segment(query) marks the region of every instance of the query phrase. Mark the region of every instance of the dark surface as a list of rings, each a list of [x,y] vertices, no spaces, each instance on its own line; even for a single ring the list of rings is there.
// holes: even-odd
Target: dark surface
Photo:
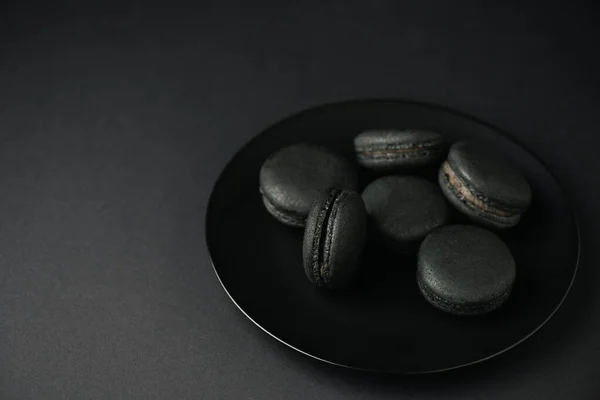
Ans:
[[[21,6],[16,12],[0,13],[0,32],[0,163],[2,167],[0,221],[1,268],[0,397],[4,399],[120,398],[453,399],[595,399],[600,391],[598,364],[600,357],[600,255],[595,242],[600,235],[599,191],[596,173],[600,165],[595,139],[600,117],[597,9],[594,2],[571,2],[554,5],[465,2],[461,9],[448,2],[350,1],[340,8],[329,1],[259,7],[257,2],[243,9],[205,4],[194,9],[138,6],[123,1],[117,10],[103,3],[87,9]],[[568,192],[581,218],[582,246],[581,267],[571,295],[553,319],[529,341],[501,357],[464,371],[418,378],[384,378],[357,374],[326,366],[288,350],[255,327],[231,303],[214,276],[204,244],[204,211],[216,177],[238,148],[267,125],[304,107],[347,98],[397,96],[445,104],[476,115],[514,133],[548,163]]]
[[[424,179],[420,177],[407,175],[408,176],[387,175],[372,181],[364,188],[362,195],[370,220],[381,236],[400,249],[409,249],[416,250],[425,236],[433,230],[448,222],[450,214],[450,210],[436,182]]]
[[[423,242],[419,249],[417,264],[417,278],[422,294],[434,305],[445,311],[461,314],[477,314],[491,311],[502,305],[510,293],[516,276],[515,261],[509,249],[498,236],[487,230],[471,225],[449,225],[441,228],[430,234]],[[520,263],[521,269],[529,267]]]
[[[577,267],[579,241],[575,222],[560,187],[544,167],[530,153],[490,126],[451,111],[418,103],[391,101],[352,101],[320,107],[294,115],[273,126],[252,140],[237,153],[220,176],[211,195],[206,216],[206,238],[212,262],[223,286],[240,309],[260,327],[286,344],[314,357],[336,364],[364,370],[399,373],[422,373],[454,368],[489,358],[515,345],[538,329],[552,315],[568,291]],[[519,275],[509,303],[499,311],[488,316],[469,320],[453,318],[434,309],[420,295],[416,282],[417,260],[389,250],[376,234],[369,232],[361,260],[361,269],[357,285],[347,291],[332,293],[317,290],[305,279],[301,256],[302,234],[275,221],[263,208],[259,195],[246,196],[243,203],[230,200],[243,197],[255,183],[262,160],[275,149],[297,140],[327,146],[343,156],[352,152],[352,138],[359,132],[378,123],[394,126],[404,124],[443,132],[449,140],[476,139],[492,146],[514,162],[534,184],[534,192],[539,200],[518,228],[504,234],[503,238],[519,263]],[[403,204],[412,211],[409,215],[401,209],[393,210],[407,222],[419,214],[418,223],[429,214],[439,214],[429,223],[447,221],[446,202],[435,184],[436,168],[432,168],[430,182],[422,178],[386,177],[368,186],[383,182],[381,193],[365,189],[363,196],[368,213],[374,202],[370,195],[383,193],[387,182],[392,182],[394,193],[377,198],[383,204],[389,199],[392,205]],[[372,179],[371,171],[359,170],[361,189]],[[419,205],[410,197],[433,193],[436,197],[419,199]],[[399,230],[391,218],[385,221],[396,233],[411,233]],[[396,190],[400,187],[407,190],[407,196]],[[461,221],[461,215],[456,212],[455,221]]]
[[[336,289],[343,288],[355,282],[360,264],[359,260],[365,241],[367,221],[367,216],[364,204],[359,194],[353,191],[333,189],[326,192],[313,207],[308,218],[302,244],[302,259],[305,273],[309,280],[321,287]],[[298,252],[294,252],[292,257],[296,257]]]
[[[292,226],[304,226],[308,214],[312,205],[319,197],[323,190],[330,188],[336,188],[353,190],[357,189],[356,167],[347,160],[324,147],[305,144],[293,144],[277,150],[267,157],[260,169],[259,178],[260,192],[270,206],[266,209],[272,208],[276,211],[272,213],[282,222],[286,222]],[[248,192],[247,196],[252,196],[252,192]]]

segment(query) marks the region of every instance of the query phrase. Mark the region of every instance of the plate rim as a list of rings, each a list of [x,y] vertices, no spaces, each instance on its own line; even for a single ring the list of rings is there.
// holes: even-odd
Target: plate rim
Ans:
[[[579,219],[571,198],[567,194],[560,181],[544,161],[518,138],[507,131],[495,125],[466,112],[460,111],[451,107],[435,103],[404,98],[390,97],[367,97],[338,101],[328,102],[306,108],[286,116],[267,126],[252,137],[232,155],[222,169],[214,182],[205,208],[204,221],[204,241],[210,263],[219,283],[233,304],[241,311],[243,315],[264,332],[287,347],[313,359],[332,365],[350,370],[382,374],[403,375],[426,375],[455,370],[484,362],[508,352],[529,339],[550,321],[562,306],[570,293],[578,273],[581,257],[581,236]],[[221,279],[214,261],[208,238],[208,215],[214,201],[215,190],[222,180],[225,173],[236,158],[256,141],[285,123],[304,115],[334,106],[341,106],[362,103],[393,103],[430,108],[456,115],[476,123],[496,132],[506,139],[516,144],[540,164],[558,185],[568,207],[574,224],[577,242],[576,250],[577,254],[572,277],[561,299],[554,309],[537,327],[517,341],[501,350],[479,359],[454,366],[424,371],[391,371],[357,367],[325,359],[298,348],[275,335],[252,318],[237,302],[230,293]]]

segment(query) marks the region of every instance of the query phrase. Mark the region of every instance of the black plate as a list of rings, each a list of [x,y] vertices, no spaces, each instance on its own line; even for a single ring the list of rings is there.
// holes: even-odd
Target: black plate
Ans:
[[[206,221],[206,238],[214,269],[226,292],[247,317],[273,337],[300,352],[326,362],[357,369],[399,373],[425,373],[455,368],[488,359],[513,347],[533,334],[554,314],[568,293],[577,270],[579,251],[579,234],[576,220],[557,181],[541,161],[505,133],[474,118],[440,107],[411,102],[387,100],[368,100],[332,104],[299,113],[269,128],[242,148],[229,163],[216,183],[208,205]],[[415,261],[390,254],[374,241],[369,242],[363,256],[363,275],[357,288],[343,292],[331,293],[314,288],[304,276],[301,259],[302,231],[284,226],[273,219],[263,207],[258,190],[258,177],[260,166],[267,156],[283,146],[302,141],[318,143],[326,146],[353,160],[353,137],[364,129],[387,127],[426,128],[442,132],[450,139],[474,139],[494,146],[517,164],[531,183],[534,200],[531,207],[518,227],[501,235],[512,250],[518,266],[517,278],[511,297],[499,310],[482,317],[457,317],[437,311],[420,296],[415,280]],[[376,176],[358,168],[362,187]],[[431,179],[436,171],[426,171]]]

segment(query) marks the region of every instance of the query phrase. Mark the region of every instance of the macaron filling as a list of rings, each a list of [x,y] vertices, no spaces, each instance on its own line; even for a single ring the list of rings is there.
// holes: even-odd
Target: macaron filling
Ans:
[[[442,166],[442,169],[448,186],[451,190],[463,203],[472,208],[474,208],[495,216],[508,218],[520,214],[520,210],[512,209],[502,205],[498,205],[476,191],[462,180],[453,169],[448,161],[445,161]]]
[[[312,269],[313,280],[320,286],[327,286],[331,284],[329,264],[329,257],[331,253],[331,249],[333,238],[333,232],[334,224],[339,204],[343,196],[344,191],[335,189],[330,191],[328,198],[324,203],[319,213],[315,229],[313,249],[318,249],[313,252]]]
[[[440,143],[439,139],[434,141],[431,141],[413,144],[389,144],[366,148],[361,149],[357,149],[357,155],[364,159],[374,159],[405,158],[424,157],[434,152],[435,147]]]

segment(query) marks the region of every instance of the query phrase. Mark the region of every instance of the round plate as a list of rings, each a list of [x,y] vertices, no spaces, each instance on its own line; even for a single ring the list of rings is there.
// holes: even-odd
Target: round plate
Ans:
[[[388,100],[370,100],[331,104],[299,113],[271,127],[245,145],[229,163],[216,183],[209,201],[206,218],[206,240],[215,271],[226,292],[243,313],[268,334],[296,350],[323,361],[355,369],[399,373],[425,373],[456,368],[488,359],[513,347],[536,332],[556,311],[569,291],[577,270],[579,251],[579,238],[577,222],[557,181],[540,160],[505,133],[472,117],[444,108],[420,103]],[[500,309],[481,317],[459,317],[446,314],[430,306],[420,295],[415,278],[416,263],[414,258],[403,258],[388,252],[373,239],[368,242],[362,257],[362,275],[357,287],[341,292],[330,292],[314,288],[304,275],[301,256],[303,231],[280,224],[264,209],[258,189],[259,170],[266,157],[283,146],[299,142],[323,144],[353,161],[353,137],[365,129],[392,127],[424,128],[441,132],[450,140],[471,139],[490,144],[520,167],[532,187],[533,203],[517,228],[501,233],[516,259],[518,272],[512,295]],[[378,175],[362,170],[357,165],[362,188]],[[435,171],[425,171],[426,176],[435,181]],[[456,214],[454,222],[465,222]]]

